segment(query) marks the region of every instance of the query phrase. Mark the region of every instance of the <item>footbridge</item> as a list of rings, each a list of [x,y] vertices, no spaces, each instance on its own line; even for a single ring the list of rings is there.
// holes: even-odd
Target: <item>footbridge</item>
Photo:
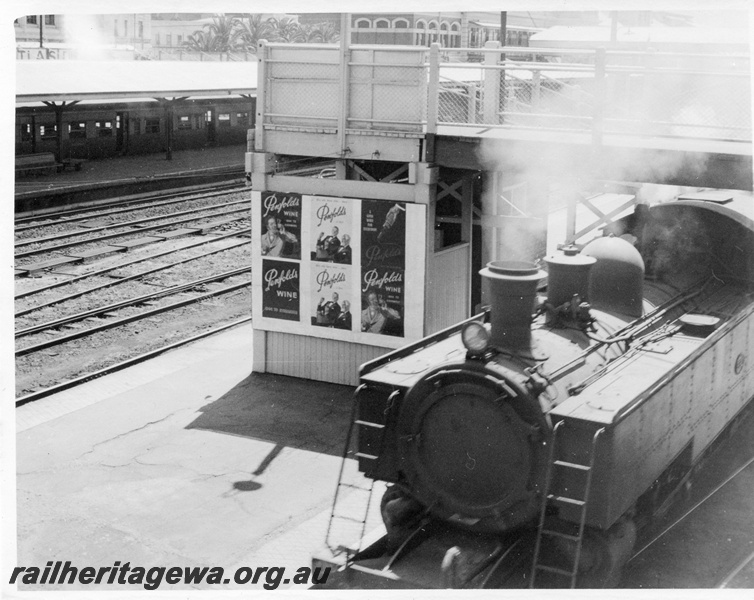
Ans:
[[[483,298],[478,270],[491,259],[533,260],[550,251],[551,240],[569,244],[600,233],[600,228],[633,210],[634,202],[655,201],[655,187],[682,186],[675,195],[714,188],[736,194],[752,190],[751,74],[748,54],[681,54],[606,50],[503,47],[491,41],[482,49],[428,47],[275,44],[261,43],[258,50],[257,117],[247,156],[247,173],[253,192],[253,241],[262,251],[254,261],[255,369],[344,383],[353,383],[356,366],[385,351],[447,327],[472,314]],[[351,267],[329,265],[317,241],[327,235],[320,215],[328,215],[341,236],[347,231],[353,250]],[[301,248],[272,261],[260,237],[281,224]],[[329,324],[320,309],[336,290],[335,304],[348,299],[355,321],[344,332]],[[385,331],[359,328],[358,316],[376,312],[374,290],[385,307]],[[285,308],[273,298],[271,285],[284,287],[296,306]],[[322,163],[323,177],[296,176],[300,166]],[[400,233],[398,242],[386,247],[389,231]],[[271,212],[281,216],[276,223],[268,223]]]
[[[527,48],[502,48],[490,41],[483,50],[382,46],[322,47],[264,44],[260,48],[259,102],[257,148],[268,152],[320,156],[352,161],[426,162],[445,167],[541,169],[542,175],[582,175],[602,179],[721,188],[752,189],[751,151],[751,83],[749,55],[698,55],[624,51]]]

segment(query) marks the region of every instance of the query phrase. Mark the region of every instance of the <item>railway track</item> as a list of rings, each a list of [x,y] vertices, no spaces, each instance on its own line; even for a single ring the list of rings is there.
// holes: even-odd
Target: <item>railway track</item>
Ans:
[[[33,271],[37,277],[17,279],[15,320],[17,391],[17,404],[27,403],[121,366],[150,356],[225,327],[248,320],[250,311],[250,252],[247,198],[226,198],[238,190],[223,190],[201,195],[200,201],[210,200],[213,206],[182,209],[186,202],[196,202],[196,196],[158,201],[156,211],[170,207],[169,214],[144,216],[137,211],[156,210],[154,206],[109,204],[101,215],[91,208],[76,214],[56,214],[51,222],[68,228],[93,219],[128,217],[126,222],[98,225],[95,239],[73,240],[81,231],[55,231],[38,252],[47,252],[88,244],[90,257],[70,252],[78,260],[50,261],[50,267]],[[182,235],[163,235],[156,253],[152,244],[123,244],[130,255],[129,260],[119,260],[112,241],[116,236],[143,235],[143,231],[179,227],[194,219],[204,219],[197,227],[177,229]],[[23,249],[40,243],[39,236],[16,243]],[[31,222],[21,223],[26,236],[32,231]],[[182,236],[203,233],[198,242]],[[218,225],[232,231],[216,231]]]
[[[248,280],[210,292],[198,294],[193,297],[133,315],[123,317],[117,316],[117,311],[142,306],[164,297],[184,292],[191,292],[209,283],[220,281],[250,272],[250,266],[205,277],[155,292],[131,298],[22,329],[15,331],[15,339],[53,330],[86,320],[106,316],[111,318],[115,316],[115,320],[81,331],[77,331],[54,339],[36,343],[16,350],[15,355],[20,356],[51,347],[110,328],[146,318],[194,302],[198,302],[210,297],[238,289],[251,284]]]
[[[198,233],[238,220],[248,217],[249,203],[244,194],[235,194],[235,198],[224,201],[214,201],[222,197],[214,193],[211,204],[175,210],[179,205],[173,202],[167,213],[164,206],[146,207],[139,210],[161,213],[115,222],[104,222],[104,218],[94,216],[87,227],[70,228],[68,223],[62,223],[64,230],[39,237],[25,237],[15,241],[16,276],[25,276],[38,271],[63,264],[77,263],[110,252],[126,251],[131,247],[159,242],[177,236]],[[34,262],[28,261],[29,257],[50,254],[52,259]],[[184,200],[184,204],[193,204],[206,198],[189,198]]]
[[[236,191],[244,191],[247,187],[238,185],[235,181],[208,186],[200,186],[200,190],[194,187],[187,189],[169,190],[164,192],[123,197],[100,201],[95,201],[61,210],[46,210],[17,216],[14,220],[14,229],[17,234],[30,229],[46,227],[61,223],[68,223],[84,221],[90,219],[148,208],[185,202],[189,198],[195,199],[210,198]]]

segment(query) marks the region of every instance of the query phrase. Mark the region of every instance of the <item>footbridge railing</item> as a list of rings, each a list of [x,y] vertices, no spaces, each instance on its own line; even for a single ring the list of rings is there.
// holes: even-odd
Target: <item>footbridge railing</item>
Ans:
[[[748,54],[699,54],[507,47],[491,42],[484,49],[450,49],[384,45],[344,47],[308,44],[259,44],[259,61],[257,147],[261,149],[266,131],[310,132],[337,136],[343,149],[347,135],[413,137],[442,132],[444,127],[469,128],[469,136],[483,128],[589,133],[597,143],[605,135],[657,136],[750,142],[752,138],[751,107],[751,78]]]

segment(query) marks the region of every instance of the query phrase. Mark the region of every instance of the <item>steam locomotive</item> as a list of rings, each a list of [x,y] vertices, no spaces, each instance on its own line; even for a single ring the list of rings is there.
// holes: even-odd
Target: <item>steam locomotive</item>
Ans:
[[[481,271],[488,310],[478,316],[361,366],[356,399],[357,464],[367,478],[389,483],[380,507],[387,534],[347,559],[346,570],[425,587],[523,587],[597,587],[615,585],[641,528],[687,488],[693,467],[754,396],[754,373],[748,351],[754,339],[752,288],[754,284],[754,227],[750,196],[718,191],[692,194],[653,206],[637,206],[633,214],[614,224],[606,236],[546,258],[546,271],[529,262],[491,262]]]

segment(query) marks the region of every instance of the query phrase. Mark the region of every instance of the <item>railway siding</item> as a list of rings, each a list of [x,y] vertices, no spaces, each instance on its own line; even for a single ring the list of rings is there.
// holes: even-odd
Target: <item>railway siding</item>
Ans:
[[[174,227],[165,234],[145,235],[145,229],[171,227],[165,223],[155,226],[134,228],[115,240],[89,241],[69,251],[76,256],[47,255],[32,275],[16,280],[17,396],[23,396],[77,378],[223,325],[249,317],[251,304],[248,272],[251,261],[247,201],[243,192],[231,191],[186,200],[187,204],[172,200],[158,207],[130,206],[128,210],[116,207],[107,208],[118,218],[169,220],[188,206],[206,212],[193,227]],[[98,226],[109,232],[122,225],[102,222],[113,217],[98,217],[96,208],[69,220],[53,219],[50,226],[55,235],[68,235],[73,228],[80,229],[83,222],[97,226],[83,233],[84,238],[94,235]],[[41,226],[31,229],[26,221],[23,233],[29,240]],[[202,233],[202,240],[190,242],[182,236]],[[23,258],[16,263],[19,270],[24,268]],[[123,260],[123,252],[127,252],[132,258]],[[159,243],[160,251],[155,253],[154,243]]]

